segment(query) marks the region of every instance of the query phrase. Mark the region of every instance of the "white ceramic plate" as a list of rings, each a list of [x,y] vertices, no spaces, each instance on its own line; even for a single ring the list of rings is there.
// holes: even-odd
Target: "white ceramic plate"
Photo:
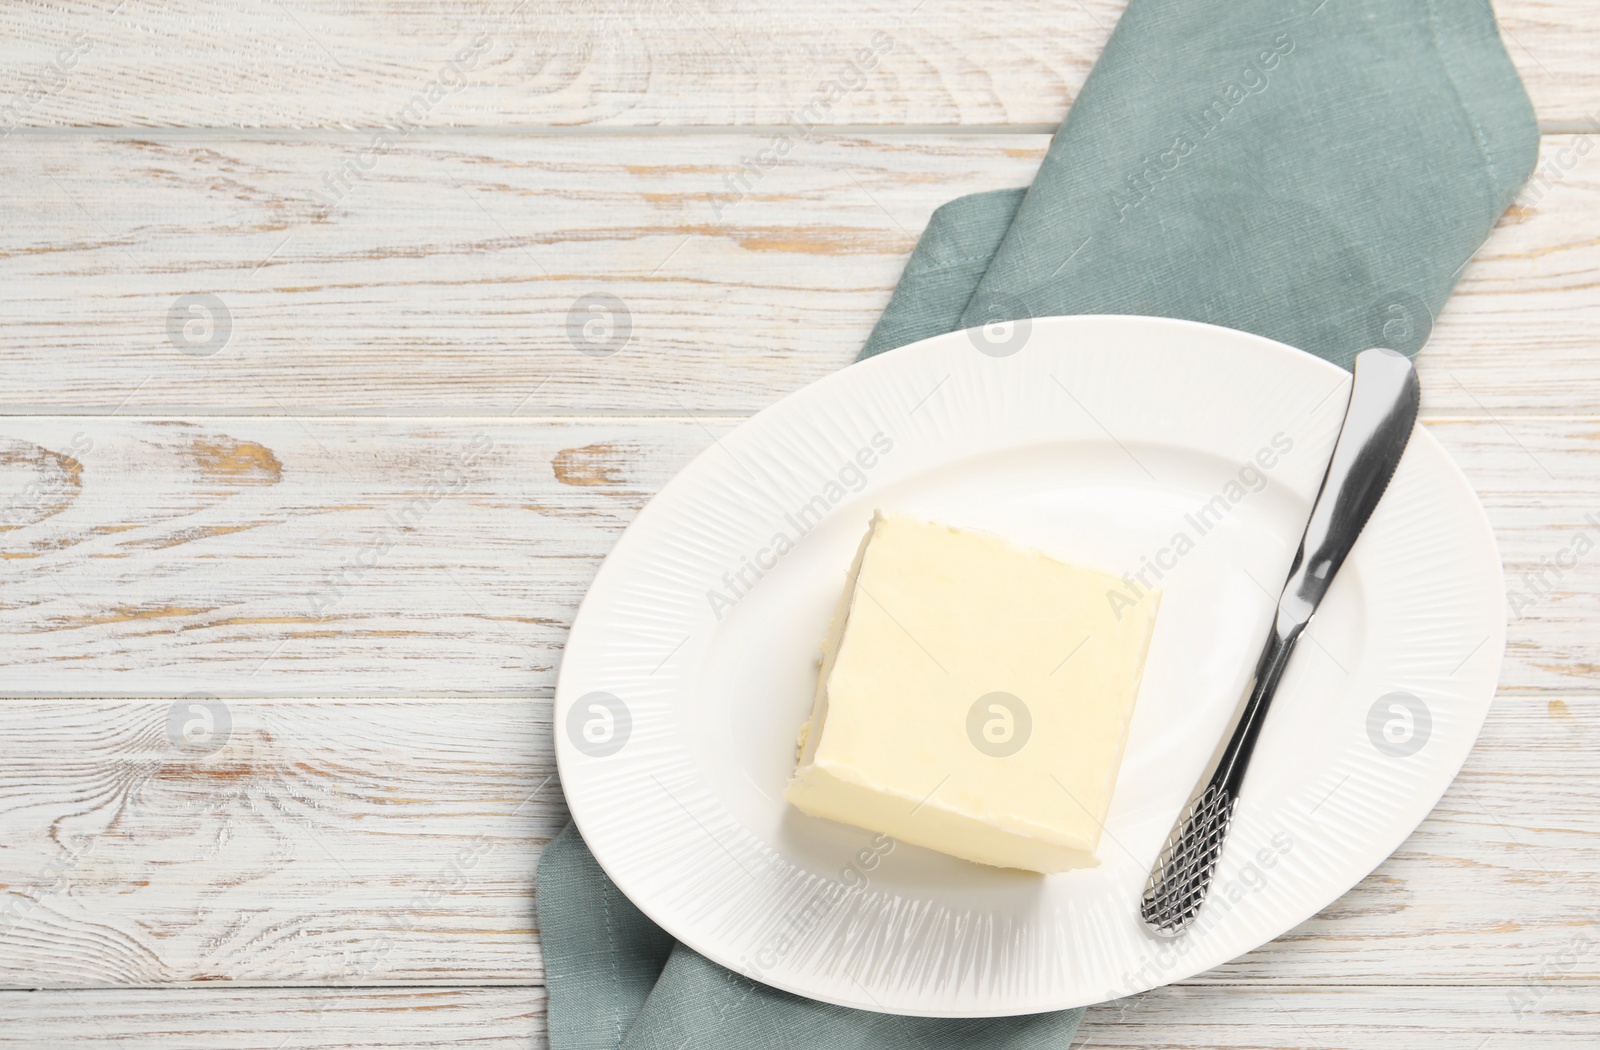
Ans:
[[[803,996],[864,1009],[927,1015],[1003,1015],[1088,1005],[1189,977],[1276,938],[1338,898],[1390,854],[1433,807],[1466,757],[1490,705],[1504,643],[1504,598],[1496,544],[1471,488],[1435,440],[1419,427],[1390,487],[1298,650],[1268,718],[1210,897],[1194,929],[1176,942],[1152,938],[1137,919],[1137,902],[1151,862],[1238,704],[1341,421],[1350,378],[1343,370],[1287,346],[1229,329],[1156,318],[1088,316],[1044,319],[931,339],[846,368],[768,408],[708,448],[649,503],[610,554],[582,606],[566,649],[554,708],[559,769],[571,810],[595,857],[627,896],[675,937],[722,965]],[[1097,867],[1048,877],[979,866],[792,811],[781,799],[814,686],[818,647],[853,553],[876,506],[996,533],[1068,561],[1130,575],[1159,562],[1163,600]]]

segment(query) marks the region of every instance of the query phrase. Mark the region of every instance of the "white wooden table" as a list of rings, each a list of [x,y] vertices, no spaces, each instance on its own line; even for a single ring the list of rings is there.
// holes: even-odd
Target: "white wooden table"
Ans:
[[[550,697],[563,637],[588,580],[624,525],[683,462],[751,412],[852,360],[933,207],[961,192],[1025,184],[1120,11],[1118,0],[788,0],[617,0],[258,2],[27,0],[0,10],[0,324],[6,362],[0,404],[0,608],[0,1046],[296,1048],[543,1045],[542,969],[532,895],[536,858],[566,819],[550,753]],[[1596,1047],[1600,1035],[1600,551],[1577,553],[1579,535],[1600,541],[1600,153],[1600,21],[1587,0],[1499,0],[1506,38],[1539,109],[1550,177],[1513,208],[1467,270],[1422,359],[1426,422],[1463,465],[1488,507],[1518,604],[1495,710],[1456,785],[1406,845],[1346,897],[1281,940],[1191,982],[1090,1010],[1078,1042],[1107,1047]],[[611,357],[578,353],[567,331],[570,307],[591,292],[625,303],[630,340]],[[857,87],[819,107],[852,53],[879,39],[893,48]],[[759,155],[786,126],[799,144],[776,165]],[[808,107],[818,126],[799,135],[790,119]],[[382,149],[373,129],[399,121]]]

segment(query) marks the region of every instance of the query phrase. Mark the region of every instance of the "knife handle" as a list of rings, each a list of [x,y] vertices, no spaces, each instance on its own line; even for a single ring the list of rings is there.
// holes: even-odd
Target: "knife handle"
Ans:
[[[1207,894],[1228,831],[1243,780],[1270,702],[1304,627],[1302,623],[1284,635],[1274,626],[1258,662],[1250,693],[1227,744],[1199,783],[1199,787],[1181,812],[1151,872],[1140,902],[1141,919],[1157,934],[1177,937],[1193,922]]]

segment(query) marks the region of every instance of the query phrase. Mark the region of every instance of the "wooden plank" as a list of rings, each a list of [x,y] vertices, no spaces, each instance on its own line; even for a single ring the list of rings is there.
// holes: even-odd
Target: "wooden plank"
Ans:
[[[1543,992],[1536,1007],[1517,1014],[1511,1000],[1525,989],[1453,987],[1267,988],[1171,986],[1142,996],[1089,1008],[1074,1046],[1136,1050],[1310,1048],[1314,1050],[1416,1050],[1476,1050],[1523,1046],[1570,1048],[1591,1047],[1600,1033],[1600,1011],[1594,985],[1566,984]]]
[[[200,989],[125,989],[0,993],[0,1047],[77,1046],[145,1050],[358,1050],[374,1047],[471,1047],[475,1050],[507,1050],[547,1046],[541,988],[315,990],[210,988]],[[1600,1025],[1593,985],[1561,984],[1544,991],[1536,1007],[1517,1014],[1508,1004],[1522,987],[1237,988],[1181,985],[1089,1009],[1072,1045],[1140,1050],[1187,1050],[1194,1048],[1362,1047],[1366,1050],[1478,1050],[1483,1047],[1539,1045],[1559,1050],[1593,1048]]]
[[[13,702],[0,769],[0,865],[0,986],[274,982],[367,985],[423,981],[534,980],[542,976],[536,937],[532,880],[539,849],[568,822],[554,771],[548,701],[479,700],[455,702],[218,701],[194,694],[171,701]]]
[[[549,695],[566,629],[602,557],[648,496],[709,441],[708,431],[690,421],[430,421],[242,419],[210,422],[34,419],[7,421],[7,567],[5,634],[22,645],[5,653],[7,692],[169,695],[199,690],[234,695],[408,695],[440,691],[469,694]]]
[[[59,141],[19,140],[0,157],[0,193],[31,219],[1,231],[8,295],[0,313],[16,357],[6,411],[129,411],[507,413],[532,394],[527,411],[745,412],[848,363],[862,344],[928,214],[949,195],[1027,182],[1045,144],[1043,135],[900,141],[817,140],[755,184],[758,193],[718,215],[711,197],[728,192],[723,176],[771,140],[749,136],[589,139],[489,136],[434,137],[384,159],[326,215],[315,197],[361,139],[321,136],[224,141],[112,136]],[[629,317],[627,346],[611,357],[582,353],[567,324],[580,298],[592,292],[619,296]],[[190,292],[219,295],[232,324],[220,351],[208,341],[221,330],[169,333],[168,314]]]
[[[498,699],[334,701],[181,698],[143,701],[8,700],[0,788],[0,986],[175,984],[341,984],[534,982],[542,978],[533,903],[534,873],[541,847],[567,820],[553,766],[549,702]],[[1345,897],[1280,940],[1208,974],[1204,981],[1282,984],[1525,983],[1559,956],[1558,979],[1600,981],[1600,696],[1500,697],[1464,770],[1436,811],[1389,860]]]
[[[0,993],[0,1047],[77,1046],[145,1050],[362,1050],[373,1047],[471,1047],[475,1050],[507,1050],[546,1046],[542,989],[518,988],[317,991],[210,987],[203,989],[125,989]],[[1593,1048],[1600,1026],[1593,985],[1560,984],[1543,992],[1537,1006],[1518,1015],[1509,1004],[1522,987],[1237,988],[1181,985],[1089,1009],[1073,1046],[1152,1050],[1362,1047],[1366,1050],[1478,1050],[1483,1047],[1539,1045],[1560,1050]]]
[[[0,516],[8,577],[0,596],[8,615],[0,623],[0,695],[167,695],[199,690],[228,695],[550,695],[561,647],[578,603],[602,559],[645,500],[736,419],[424,420],[234,418],[181,421],[37,417],[0,421]],[[1595,514],[1600,445],[1595,418],[1518,417],[1502,420],[1433,419],[1435,431],[1479,489],[1497,533],[1515,603],[1501,687],[1514,692],[1594,691],[1597,679],[1591,628],[1600,612],[1600,558],[1571,551]]]
[[[262,4],[222,14],[203,0],[156,5],[102,2],[42,3],[9,4],[0,18],[0,62],[24,100],[0,127],[121,126],[290,127],[376,126],[393,121],[414,96],[437,83],[437,97],[409,118],[426,126],[606,125],[611,126],[782,124],[806,108],[824,123],[866,125],[1056,124],[1076,94],[1125,5],[1119,0],[1085,0],[1080,4],[955,0],[918,6],[883,0],[853,3],[800,0],[777,7],[707,0],[651,5],[506,0],[471,10],[409,0],[364,0],[336,5]],[[1507,44],[1543,120],[1559,126],[1600,110],[1600,78],[1593,61],[1600,32],[1584,0],[1502,0],[1495,4]],[[891,47],[857,79],[850,59],[887,39]],[[821,85],[838,78],[846,84],[842,99],[817,107]]]
[[[210,987],[190,989],[88,989],[0,993],[0,1047],[72,1046],[124,1050],[353,1050],[462,1047],[474,1050],[507,1050],[546,1046],[543,989],[534,987],[432,988],[389,990],[365,988],[279,989]]]
[[[1600,71],[1593,60],[1596,47],[1583,30],[1573,31],[1580,22],[1594,28],[1595,22],[1567,0],[1502,0],[1493,4],[1505,45],[1524,82],[1542,126],[1549,130],[1581,130],[1592,132],[1600,115]]]
[[[932,209],[961,193],[1028,183],[1048,141],[1042,134],[813,136],[744,191],[733,178],[741,161],[769,145],[767,136],[682,134],[596,138],[441,133],[411,142],[341,188],[339,171],[362,149],[360,134],[109,134],[12,138],[0,156],[2,206],[29,219],[0,228],[0,322],[9,337],[7,412],[194,414],[506,414],[522,403],[524,413],[746,414],[850,363],[872,327]],[[1600,136],[1546,138],[1547,183],[1533,185],[1467,269],[1421,360],[1427,411],[1470,414],[1593,413],[1600,404],[1599,304],[1600,248],[1591,219],[1600,209]],[[591,293],[617,297],[627,313],[589,314],[580,304]]]

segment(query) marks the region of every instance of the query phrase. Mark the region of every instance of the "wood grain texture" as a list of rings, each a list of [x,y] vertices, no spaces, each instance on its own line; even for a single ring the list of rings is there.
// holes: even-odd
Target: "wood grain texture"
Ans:
[[[393,990],[362,988],[287,989],[208,987],[188,989],[85,989],[42,992],[0,992],[0,1048],[85,1047],[112,1050],[346,1050],[468,1048],[472,1050],[510,1050],[546,1046],[542,987],[437,988]]]
[[[0,208],[29,218],[0,228],[0,325],[8,335],[8,392],[0,412],[199,414],[487,414],[636,413],[677,415],[751,412],[851,362],[888,299],[918,233],[935,207],[962,193],[1028,183],[1048,142],[1045,135],[813,137],[728,204],[738,159],[766,148],[767,137],[687,135],[579,139],[499,135],[437,135],[409,144],[342,188],[335,176],[364,142],[351,134],[195,137],[110,134],[12,141],[0,155]],[[1590,414],[1599,409],[1600,247],[1591,219],[1600,209],[1600,135],[1545,139],[1546,183],[1534,183],[1466,270],[1420,361],[1428,412]],[[586,294],[614,295],[623,305],[599,316],[576,308]],[[187,305],[187,295],[216,295],[220,306]]]
[[[0,1047],[78,1046],[124,1050],[364,1050],[376,1047],[469,1047],[477,1050],[545,1047],[544,996],[539,988],[297,990],[212,988],[199,989],[96,990],[0,993]],[[1372,988],[1275,987],[1270,989],[1181,985],[1088,1009],[1072,1046],[1148,1050],[1319,1048],[1323,1050],[1475,1050],[1538,1045],[1556,1050],[1590,1050],[1600,1029],[1600,1012],[1592,985],[1565,983],[1543,990],[1536,1006],[1517,1014],[1512,997],[1528,993],[1524,986]]]
[[[545,1047],[544,996],[539,988],[297,990],[212,988],[199,989],[97,990],[0,993],[0,1047],[82,1046],[140,1050],[364,1050],[375,1047],[469,1047],[477,1050]],[[1527,993],[1524,987],[1245,988],[1181,985],[1088,1009],[1072,1046],[1148,1050],[1319,1048],[1323,1050],[1475,1050],[1538,1045],[1559,1050],[1590,1050],[1600,1025],[1593,985],[1566,983],[1544,989],[1536,1006],[1517,1014],[1512,997]]]
[[[5,429],[7,557],[4,630],[28,641],[2,658],[22,674],[5,681],[8,692],[171,695],[200,690],[232,695],[407,695],[436,692],[548,695],[568,624],[599,562],[645,499],[728,423],[617,421],[550,423],[508,420],[420,422],[268,419],[211,421],[9,420]]]
[[[540,981],[533,876],[541,848],[566,821],[553,762],[548,700],[218,701],[198,697],[153,701],[8,701],[0,792],[0,987],[204,984],[385,985]],[[1390,859],[1342,899],[1289,934],[1196,980],[1266,985],[1399,983],[1513,985],[1549,979],[1600,983],[1600,696],[1500,697],[1461,775],[1432,815]]]
[[[10,708],[0,775],[0,986],[287,982],[357,985],[540,978],[532,878],[539,850],[568,820],[554,772],[548,701],[477,700],[456,702],[222,701],[195,694],[159,701],[25,703]]]
[[[1591,1048],[1600,1029],[1600,1011],[1594,985],[1568,984],[1545,991],[1535,1007],[1518,1014],[1511,997],[1523,994],[1524,988],[1411,987],[1351,988],[1270,988],[1174,986],[1129,999],[1089,1008],[1073,1046],[1133,1050],[1192,1050],[1200,1047],[1233,1050],[1495,1050],[1512,1047]]]
[[[849,58],[883,34],[894,46],[852,92],[814,115],[829,124],[942,125],[1057,124],[1081,86],[1125,4],[1117,0],[1056,4],[1045,1],[950,0],[922,5],[880,0],[856,4],[803,0],[777,5],[701,0],[648,4],[503,0],[473,7],[405,0],[363,0],[335,5],[261,4],[230,11],[206,0],[159,4],[136,0],[53,3],[31,0],[0,13],[0,62],[17,84],[2,99],[37,82],[44,90],[0,126],[371,127],[387,122],[476,40],[484,41],[476,59],[443,82],[439,99],[421,112],[427,126],[605,125],[612,126],[777,125],[815,102],[822,82],[850,75]],[[1600,76],[1592,57],[1600,47],[1600,27],[1584,0],[1498,0],[1503,37],[1542,119],[1557,127],[1600,111]],[[50,71],[63,47],[69,49],[60,76]]]
[[[178,420],[36,417],[0,421],[0,518],[7,576],[0,593],[0,695],[172,695],[195,691],[248,696],[549,695],[570,620],[602,559],[649,496],[737,419],[442,420],[227,418]],[[1515,604],[1501,686],[1510,692],[1594,691],[1599,681],[1591,627],[1600,611],[1600,555],[1573,553],[1580,533],[1600,537],[1584,515],[1600,516],[1600,419],[1543,417],[1488,418],[1431,417],[1433,429],[1478,488],[1495,527]]]

